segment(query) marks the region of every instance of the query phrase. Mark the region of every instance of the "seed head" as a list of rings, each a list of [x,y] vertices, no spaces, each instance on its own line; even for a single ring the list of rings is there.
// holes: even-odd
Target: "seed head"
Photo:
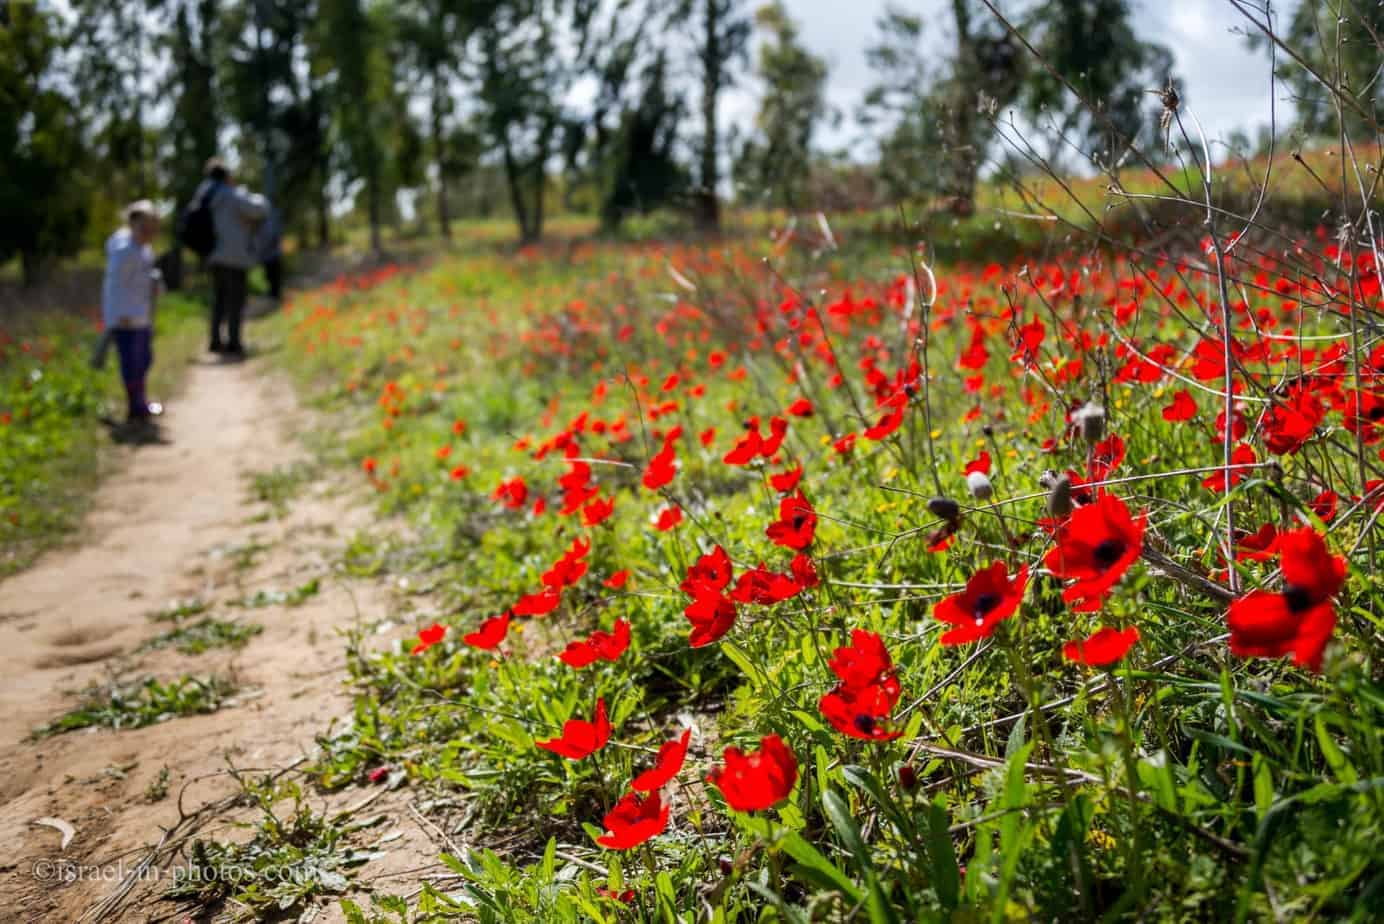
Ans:
[[[978,471],[972,471],[966,478],[968,491],[973,498],[984,501],[990,499],[994,493],[991,481],[985,473]]]

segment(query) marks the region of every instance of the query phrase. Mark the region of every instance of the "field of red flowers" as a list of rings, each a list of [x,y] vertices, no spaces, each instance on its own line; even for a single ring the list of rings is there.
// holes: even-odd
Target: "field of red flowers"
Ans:
[[[349,279],[297,298],[285,315],[286,363],[335,423],[342,459],[378,492],[381,512],[406,515],[416,542],[357,535],[344,554],[352,570],[397,572],[437,605],[407,645],[351,639],[354,722],[324,738],[318,781],[333,788],[392,778],[428,793],[429,816],[460,845],[451,886],[426,885],[403,902],[423,921],[888,921],[1110,918],[1368,920],[1384,899],[1384,760],[1378,517],[1384,509],[1384,346],[1377,256],[1326,233],[1208,242],[1182,251],[1075,252],[1004,263],[941,263],[928,251],[840,239],[824,222],[761,242],[702,246],[601,243],[448,257],[423,268]]]

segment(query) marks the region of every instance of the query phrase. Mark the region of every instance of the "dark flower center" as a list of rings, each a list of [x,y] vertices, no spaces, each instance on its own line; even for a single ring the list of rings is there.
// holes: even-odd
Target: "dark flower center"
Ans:
[[[1002,600],[1002,595],[994,593],[982,593],[974,598],[973,603],[973,612],[978,622],[991,611],[998,607]]]
[[[1125,554],[1126,544],[1122,539],[1112,538],[1103,541],[1097,545],[1093,551],[1093,557],[1097,565],[1103,570],[1107,569],[1114,565]]]
[[[856,728],[861,732],[868,735],[873,733],[876,727],[876,722],[870,715],[860,714],[854,718],[853,723]]]
[[[798,530],[802,529],[807,519],[806,513],[797,513],[792,519],[792,526],[794,530]]]
[[[1286,585],[1283,595],[1290,611],[1294,613],[1301,613],[1312,608],[1314,601],[1311,594],[1307,589],[1290,585]]]

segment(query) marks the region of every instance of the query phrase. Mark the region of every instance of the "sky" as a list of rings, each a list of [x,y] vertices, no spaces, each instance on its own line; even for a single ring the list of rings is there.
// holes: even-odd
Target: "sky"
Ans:
[[[1255,127],[1268,124],[1270,116],[1269,65],[1266,51],[1250,51],[1243,34],[1248,25],[1228,0],[1131,0],[1138,34],[1163,43],[1174,53],[1176,76],[1184,80],[1186,102],[1212,138],[1223,138],[1235,129],[1247,129],[1252,138]],[[845,115],[839,128],[820,139],[828,149],[846,147],[855,135],[852,116],[872,78],[863,53],[872,42],[876,21],[889,0],[782,0],[799,27],[804,44],[827,60],[830,70],[828,93],[831,102]],[[944,50],[950,34],[950,0],[893,0],[896,6],[923,17],[925,38]],[[729,94],[725,111],[727,118],[744,125],[752,119],[754,108],[753,87],[745,87]],[[1279,0],[1279,21],[1286,21],[1297,0]],[[1284,87],[1278,88],[1280,128],[1285,114]],[[996,5],[1012,9],[1017,5],[1012,1]]]

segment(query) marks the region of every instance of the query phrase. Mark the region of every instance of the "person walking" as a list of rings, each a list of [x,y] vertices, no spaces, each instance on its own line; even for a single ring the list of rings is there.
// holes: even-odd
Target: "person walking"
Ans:
[[[126,209],[126,225],[113,233],[105,243],[106,263],[102,296],[103,325],[114,341],[119,357],[120,370],[128,401],[128,422],[137,425],[145,423],[162,408],[147,401],[145,385],[152,358],[153,308],[162,283],[152,246],[159,224],[157,212],[152,202],[140,199]]]
[[[194,201],[203,202],[203,196],[211,213],[214,230],[214,246],[208,258],[213,277],[213,301],[209,350],[233,359],[244,358],[244,349],[241,334],[242,317],[247,295],[247,272],[259,262],[255,239],[257,227],[268,217],[268,203],[264,197],[238,187],[231,172],[220,159],[214,158],[207,163],[204,182],[198,189]],[[224,324],[225,338],[221,335]]]

